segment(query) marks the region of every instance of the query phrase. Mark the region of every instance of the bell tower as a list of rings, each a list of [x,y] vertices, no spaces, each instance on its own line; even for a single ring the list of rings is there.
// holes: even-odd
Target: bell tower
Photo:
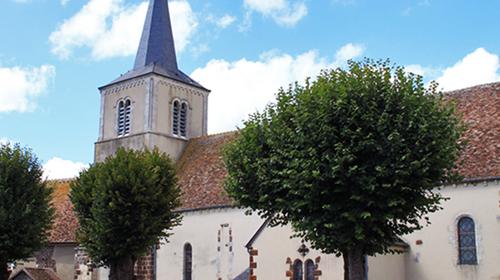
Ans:
[[[95,162],[101,162],[108,156],[114,154],[118,147],[124,147],[138,149],[145,147],[151,149],[156,146],[178,161],[189,139],[202,136],[207,134],[207,110],[209,90],[200,85],[178,69],[175,51],[167,0],[150,0],[142,35],[135,61],[134,68],[108,84],[99,88],[101,96],[99,135],[98,140],[95,144]]]

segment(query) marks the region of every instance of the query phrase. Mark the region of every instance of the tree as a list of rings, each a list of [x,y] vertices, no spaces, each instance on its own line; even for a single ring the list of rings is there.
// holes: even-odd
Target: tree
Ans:
[[[20,147],[19,143],[13,145],[9,144],[0,144],[0,269],[0,280],[9,279],[8,263],[15,263],[33,256],[35,252],[41,249],[47,241],[54,216],[54,210],[51,203],[52,188],[48,186],[46,181],[42,179],[43,171],[41,163],[31,149]]]
[[[123,280],[133,279],[133,267],[136,260],[154,246],[163,240],[167,240],[171,228],[180,224],[181,220],[180,215],[171,211],[180,206],[180,189],[177,182],[175,165],[167,155],[156,148],[152,151],[147,149],[137,150],[119,148],[114,156],[107,157],[104,162],[96,162],[88,169],[81,172],[79,177],[71,185],[70,198],[72,202],[80,224],[80,228],[77,232],[77,240],[83,245],[94,264],[110,267],[110,280],[118,279]]]
[[[322,72],[314,83],[307,80],[305,86],[294,85],[278,92],[276,103],[268,105],[262,113],[254,113],[239,131],[236,140],[224,149],[223,155],[229,175],[224,187],[230,197],[235,198],[237,202],[271,221],[272,226],[291,223],[296,235],[324,253],[333,253],[344,257],[346,279],[354,280],[363,279],[363,256],[369,254],[395,252],[391,248],[397,237],[420,229],[428,214],[440,209],[439,204],[443,197],[436,191],[443,182],[460,180],[460,176],[454,170],[462,145],[459,141],[465,130],[460,121],[460,117],[454,114],[454,105],[445,102],[434,81],[427,90],[423,85],[422,77],[404,71],[403,67],[391,66],[389,61],[372,61],[367,59],[361,62],[349,61],[348,70],[336,69]]]

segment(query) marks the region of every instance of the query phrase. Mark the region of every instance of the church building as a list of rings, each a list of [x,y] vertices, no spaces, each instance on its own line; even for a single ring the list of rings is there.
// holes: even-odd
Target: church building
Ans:
[[[95,162],[101,162],[119,147],[138,149],[158,147],[177,161],[179,182],[183,192],[181,208],[175,210],[183,215],[182,225],[174,228],[169,243],[157,245],[136,267],[137,279],[166,280],[322,280],[343,279],[343,259],[332,255],[322,254],[297,238],[290,239],[291,227],[269,227],[267,223],[255,214],[247,216],[244,208],[233,205],[233,200],[225,195],[221,183],[227,174],[222,164],[221,148],[235,137],[233,132],[207,136],[207,108],[210,91],[178,69],[167,0],[150,0],[142,36],[133,69],[100,88],[101,100],[99,134],[95,147]],[[500,279],[500,101],[500,83],[492,83],[445,93],[446,98],[457,100],[457,110],[469,125],[467,131],[468,143],[462,156],[466,161],[459,171],[468,178],[461,182],[447,184],[441,189],[442,195],[451,199],[441,204],[444,209],[430,215],[431,225],[402,239],[393,246],[406,252],[399,255],[379,255],[367,258],[367,280]],[[55,203],[59,214],[50,244],[38,254],[33,262],[25,266],[51,267],[63,279],[94,280],[107,279],[106,269],[92,267],[87,261],[84,250],[75,241],[75,230],[78,224],[67,195],[69,191],[68,181],[61,180],[57,182]]]

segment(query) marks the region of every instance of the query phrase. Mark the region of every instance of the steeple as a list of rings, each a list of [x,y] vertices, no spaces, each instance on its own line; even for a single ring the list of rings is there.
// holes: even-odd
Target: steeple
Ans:
[[[134,68],[106,85],[107,86],[152,73],[160,75],[169,78],[206,90],[205,88],[178,69],[168,6],[167,0],[150,0],[142,35],[135,61]]]
[[[178,70],[177,64],[173,37],[168,7],[167,0],[151,0],[148,9],[142,35],[134,66],[134,70],[142,68],[154,62],[169,72],[177,74]]]

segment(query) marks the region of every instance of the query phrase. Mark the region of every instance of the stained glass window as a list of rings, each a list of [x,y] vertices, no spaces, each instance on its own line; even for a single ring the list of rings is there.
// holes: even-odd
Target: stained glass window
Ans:
[[[301,260],[297,260],[294,262],[293,271],[293,280],[303,280],[303,269],[302,262]]]
[[[305,266],[306,276],[305,280],[314,280],[314,276],[315,266],[313,261],[312,260],[308,260],[305,262]]]
[[[184,280],[192,280],[192,248],[191,244],[187,243],[184,247]]]
[[[472,219],[468,217],[464,217],[459,220],[458,225],[459,249],[459,258],[460,264],[477,264],[475,234],[475,228],[474,223]]]

